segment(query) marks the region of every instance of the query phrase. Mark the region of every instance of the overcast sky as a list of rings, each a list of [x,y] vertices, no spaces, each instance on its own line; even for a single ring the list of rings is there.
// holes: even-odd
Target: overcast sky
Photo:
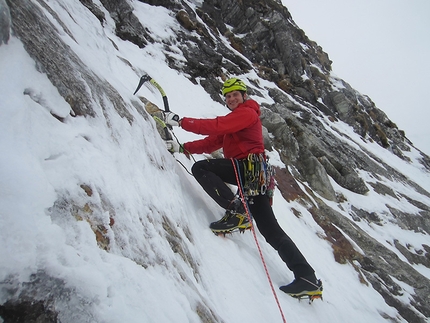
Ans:
[[[362,0],[358,1],[344,0],[282,0],[283,4],[288,8],[298,26],[303,29],[309,38],[317,42],[328,54],[333,63],[333,73],[344,80],[361,93],[369,96],[375,103],[401,129],[406,131],[406,135],[418,148],[430,156],[430,25],[430,0]]]

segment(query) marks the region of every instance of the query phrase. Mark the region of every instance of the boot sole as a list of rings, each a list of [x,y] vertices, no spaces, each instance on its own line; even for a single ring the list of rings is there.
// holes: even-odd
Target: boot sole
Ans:
[[[322,296],[322,292],[321,290],[318,290],[314,291],[305,291],[298,293],[286,293],[289,295],[296,298],[304,297],[309,296],[314,296],[319,297],[317,296]]]

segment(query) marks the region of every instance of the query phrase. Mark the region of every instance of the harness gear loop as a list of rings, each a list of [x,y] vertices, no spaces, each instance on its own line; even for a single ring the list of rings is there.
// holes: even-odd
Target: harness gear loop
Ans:
[[[269,197],[273,197],[275,185],[275,181],[274,176],[275,173],[273,167],[270,165],[268,157],[263,153],[257,154],[250,153],[247,158],[243,160],[244,166],[244,183],[243,187],[245,196],[266,195]]]

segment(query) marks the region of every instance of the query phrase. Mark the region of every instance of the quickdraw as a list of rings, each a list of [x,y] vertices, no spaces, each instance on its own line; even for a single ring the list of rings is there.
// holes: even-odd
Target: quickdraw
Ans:
[[[246,196],[266,195],[269,197],[273,197],[275,185],[275,181],[274,177],[275,173],[274,169],[269,162],[269,158],[262,154],[249,154],[247,158],[243,160],[244,166],[244,192]]]

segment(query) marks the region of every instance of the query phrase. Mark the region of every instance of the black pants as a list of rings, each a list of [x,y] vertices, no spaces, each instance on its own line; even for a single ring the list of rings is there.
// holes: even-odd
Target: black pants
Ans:
[[[294,274],[295,278],[304,277],[314,277],[314,271],[292,240],[282,229],[279,225],[274,214],[268,197],[264,195],[258,195],[253,197],[253,203],[249,205],[249,209],[260,232],[266,240],[278,253],[287,266]],[[206,192],[222,207],[226,209],[228,208],[235,195],[225,183],[237,185],[236,177],[231,159],[211,159],[196,162],[192,168],[193,175]],[[244,175],[243,164],[239,161],[239,174],[243,181]]]

